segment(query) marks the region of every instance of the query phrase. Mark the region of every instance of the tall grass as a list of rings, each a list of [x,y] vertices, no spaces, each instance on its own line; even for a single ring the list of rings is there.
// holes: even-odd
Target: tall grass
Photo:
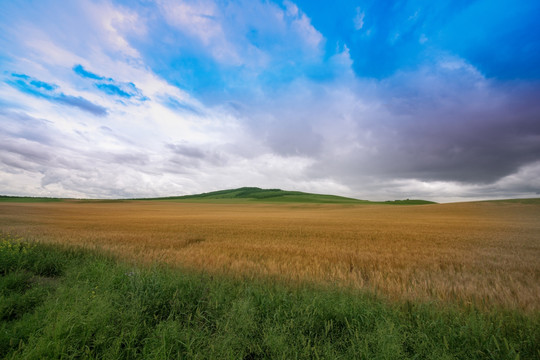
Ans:
[[[78,358],[127,359],[315,359],[529,359],[540,358],[540,314],[526,315],[518,311],[481,311],[473,307],[441,307],[436,304],[406,302],[389,302],[368,293],[303,285],[294,287],[258,280],[243,281],[222,276],[203,275],[159,265],[143,266],[120,262],[98,253],[39,244],[31,245],[6,238],[0,248],[0,292],[2,308],[0,326],[0,357],[7,359],[73,359]]]

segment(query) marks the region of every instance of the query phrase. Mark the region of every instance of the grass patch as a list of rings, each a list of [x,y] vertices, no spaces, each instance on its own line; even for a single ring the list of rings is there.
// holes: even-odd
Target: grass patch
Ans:
[[[164,266],[141,266],[119,262],[101,254],[37,244],[27,244],[4,236],[0,250],[1,275],[0,280],[0,358],[10,359],[77,358],[128,359],[157,359],[180,358],[205,359],[271,359],[275,358],[378,359],[529,359],[540,358],[540,315],[513,311],[480,311],[476,309],[423,303],[391,303],[367,294],[305,285],[293,288],[263,280],[237,280],[172,269]]]

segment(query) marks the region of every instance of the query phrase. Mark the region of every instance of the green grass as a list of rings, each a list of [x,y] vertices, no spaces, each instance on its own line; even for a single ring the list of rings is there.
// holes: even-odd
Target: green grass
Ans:
[[[102,254],[38,244],[29,244],[4,236],[0,246],[0,358],[9,359],[177,359],[444,359],[540,359],[540,313],[526,314],[515,311],[481,311],[477,309],[412,302],[392,303],[368,294],[308,285],[288,286],[268,281],[217,277],[160,266],[143,266],[120,262]]]

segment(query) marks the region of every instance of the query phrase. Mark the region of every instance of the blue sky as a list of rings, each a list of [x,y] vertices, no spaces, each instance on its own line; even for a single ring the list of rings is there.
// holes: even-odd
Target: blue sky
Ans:
[[[275,187],[380,200],[403,198],[421,198],[444,201],[510,197],[536,197],[540,192],[540,29],[538,1],[307,1],[212,0],[190,1],[0,1],[0,193],[12,195],[34,195],[108,198],[178,195],[244,186]]]

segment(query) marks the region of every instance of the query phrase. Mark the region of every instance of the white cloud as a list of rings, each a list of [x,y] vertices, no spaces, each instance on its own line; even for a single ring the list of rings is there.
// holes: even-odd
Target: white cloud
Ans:
[[[500,192],[505,193],[505,197],[510,195],[506,194],[513,194],[510,196],[528,197],[534,197],[530,195],[540,195],[540,160],[520,167],[517,172],[504,177],[497,181],[494,186]],[[536,136],[536,141],[540,141],[540,136]]]
[[[216,4],[210,0],[199,0],[187,2],[185,1],[181,2],[170,0],[161,0],[159,3],[163,15],[168,22],[180,30],[194,37],[205,47],[210,51],[214,58],[220,62],[233,65],[241,65],[243,62],[235,47],[229,40],[222,26],[222,15]]]
[[[139,52],[131,46],[125,38],[123,34],[128,33],[132,35],[143,36],[147,33],[146,25],[141,17],[135,12],[123,7],[115,7],[111,4],[106,2],[102,3],[84,2],[82,5],[83,10],[91,22],[95,24],[95,28],[103,32],[103,35],[100,36],[100,40],[104,40],[108,50],[112,52],[116,51],[120,52],[125,56],[135,58],[140,58]]]
[[[321,33],[314,28],[311,23],[311,19],[305,14],[301,12],[295,4],[290,1],[285,1],[284,4],[286,7],[286,14],[291,20],[291,27],[293,31],[297,33],[307,46],[318,54],[320,53],[320,47],[324,39]]]
[[[202,0],[178,2],[171,0],[160,0],[159,4],[162,14],[168,23],[196,41],[191,46],[196,50],[204,49],[219,63],[231,66],[246,66],[252,68],[266,67],[273,58],[259,43],[259,39],[252,36],[268,39],[273,38],[278,40],[272,47],[281,48],[285,57],[289,57],[300,49],[312,58],[322,56],[321,47],[325,37],[312,26],[310,18],[305,14],[291,1],[284,1],[285,10],[273,3],[261,1],[241,1],[237,3],[224,4],[209,0]],[[179,43],[180,47],[189,45]]]
[[[25,34],[24,40],[21,35],[21,42],[31,52],[22,56],[26,56],[25,61],[20,61],[21,68],[25,69],[30,62],[34,68],[39,68],[43,65],[58,66],[68,67],[72,64],[79,63],[85,60],[83,57],[79,56],[68,50],[59,46],[45,34],[43,33],[35,27],[27,28],[20,28],[20,35]],[[40,63],[27,59],[33,55],[35,59],[37,57],[41,57]]]
[[[287,0],[282,3],[284,4],[286,8],[286,12],[287,16],[296,17],[299,15],[299,10],[297,6],[292,2],[288,0]]]
[[[57,84],[60,91],[86,98],[107,108],[109,116],[101,118],[53,102],[16,91],[3,82],[0,88],[0,93],[6,93],[11,109],[1,115],[0,120],[3,125],[0,135],[3,139],[0,176],[11,194],[25,194],[49,196],[90,197],[114,197],[159,196],[190,193],[211,189],[258,184],[274,187],[297,183],[302,172],[312,161],[308,158],[275,155],[245,131],[244,126],[233,116],[223,109],[206,107],[187,93],[171,85],[138,63],[132,63],[121,57],[98,56],[100,50],[83,59],[72,54],[59,43],[53,47],[57,54],[70,54],[68,62],[58,64],[42,62],[44,48],[28,57],[28,63],[33,64],[31,74],[33,78]],[[106,78],[113,77],[116,81],[133,82],[149,100],[145,101],[118,101],[115,97],[98,92],[90,79],[74,76],[71,61],[81,61],[86,70]],[[167,145],[180,143],[192,148],[191,157],[173,153]],[[168,108],[162,99],[173,98],[196,111]],[[54,141],[46,141],[38,136],[28,135],[28,127],[41,126],[41,132]],[[49,78],[54,69],[56,77]],[[20,116],[28,120],[21,123]]]
[[[172,24],[193,35],[200,39],[204,45],[209,45],[210,42],[216,40],[223,40],[225,36],[221,25],[219,21],[220,14],[217,7],[213,1],[194,1],[190,2],[166,1],[160,1],[165,18]]]
[[[303,13],[301,16],[293,20],[292,27],[294,29],[298,32],[305,41],[305,43],[314,49],[318,49],[322,42],[323,38],[322,34],[315,29],[311,24],[310,19]]]
[[[358,7],[356,9],[356,15],[354,18],[354,26],[356,30],[360,30],[363,28],[364,24],[365,12],[361,11],[361,9],[362,8]]]
[[[354,79],[355,75],[352,67],[353,65],[353,61],[351,57],[350,50],[346,44],[343,46],[341,51],[337,50],[335,55],[332,56],[329,62],[330,64],[336,71],[338,73],[336,77],[346,78],[350,79]]]

